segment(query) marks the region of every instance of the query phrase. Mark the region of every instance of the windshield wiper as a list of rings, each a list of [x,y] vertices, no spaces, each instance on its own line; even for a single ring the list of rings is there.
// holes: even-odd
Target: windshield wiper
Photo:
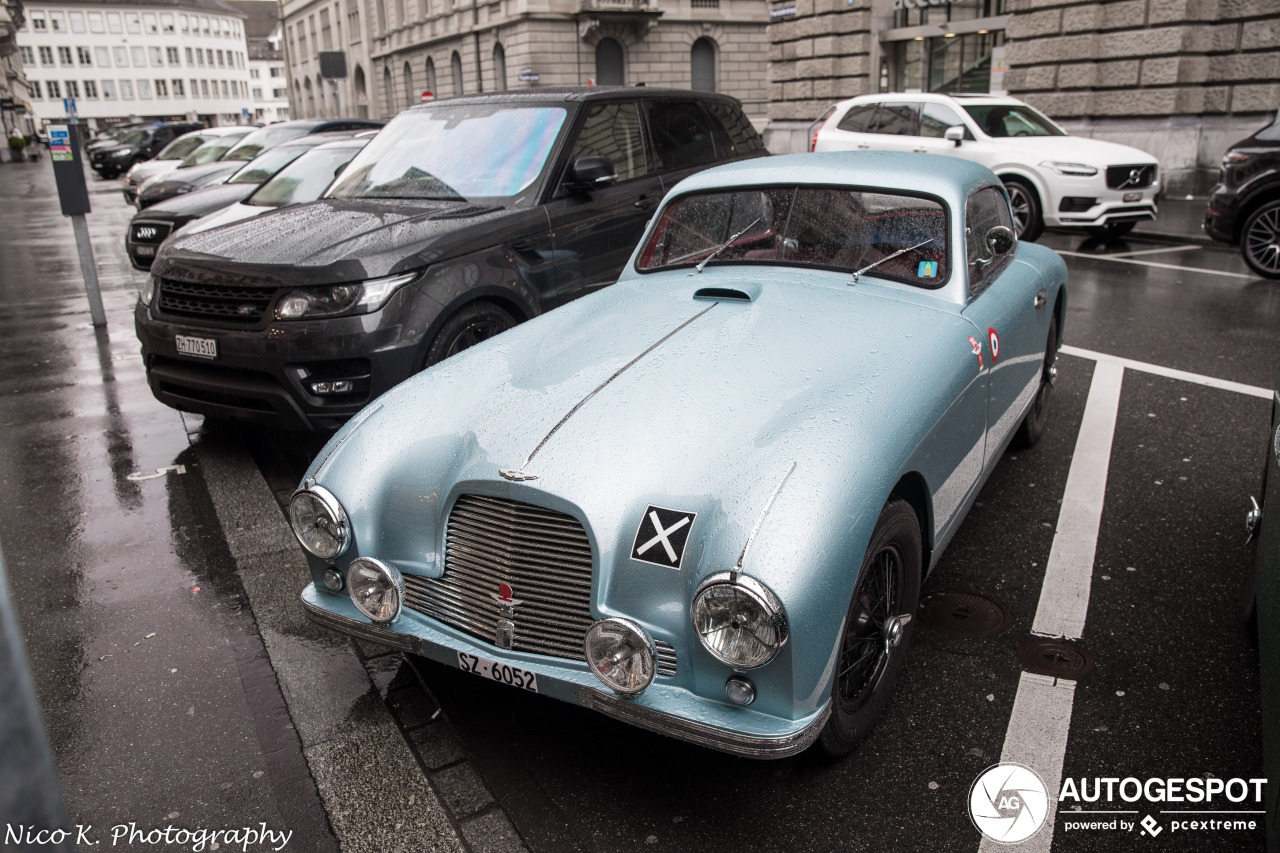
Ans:
[[[857,282],[862,274],[871,270],[883,263],[899,256],[903,254],[935,241],[937,237],[931,237],[913,246],[903,248],[867,266],[853,272],[853,280],[850,284]]]
[[[706,264],[720,253],[730,246],[736,240],[761,221],[761,217],[757,217],[754,221],[732,236],[698,264],[695,269],[697,273],[701,273]]]

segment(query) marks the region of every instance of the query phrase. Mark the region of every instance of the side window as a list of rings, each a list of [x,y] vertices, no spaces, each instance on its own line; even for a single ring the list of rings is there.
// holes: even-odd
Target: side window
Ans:
[[[763,140],[740,108],[734,105],[720,102],[713,102],[706,105],[714,120],[726,130],[731,143],[729,150],[720,152],[721,156],[739,156],[765,150]]]
[[[973,137],[958,114],[947,105],[932,103],[924,103],[922,107],[920,123],[919,136],[933,138],[944,138],[945,132],[949,127],[956,126],[965,127],[966,138],[972,139]]]
[[[642,176],[646,170],[639,115],[635,104],[600,104],[592,107],[576,139],[570,163],[584,156],[605,156],[614,164],[619,182]]]
[[[966,203],[965,222],[966,255],[970,292],[975,298],[991,284],[1012,258],[1013,252],[1001,256],[994,253],[987,244],[987,235],[992,227],[1003,225],[1016,233],[1007,199],[1002,190],[992,187],[987,187],[974,193]]]
[[[917,108],[915,103],[899,103],[887,102],[881,105],[873,132],[890,135],[915,135],[916,114]]]
[[[709,120],[696,102],[660,101],[649,105],[650,130],[653,142],[655,155],[661,167],[666,170],[678,170],[708,164],[714,161],[716,157],[713,135],[709,126]]]
[[[861,133],[872,132],[877,106],[876,103],[857,105],[851,108],[840,121],[837,125],[837,129],[851,132],[857,132]]]

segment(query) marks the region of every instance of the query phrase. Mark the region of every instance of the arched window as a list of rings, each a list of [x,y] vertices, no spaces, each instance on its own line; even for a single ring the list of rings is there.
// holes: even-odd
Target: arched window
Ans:
[[[387,29],[387,22],[385,0],[376,0],[377,25],[380,33],[386,33]]]
[[[389,116],[394,114],[396,101],[394,95],[394,86],[391,72],[389,68],[384,68],[384,103],[383,116]]]
[[[361,118],[368,118],[369,114],[368,103],[368,95],[365,75],[361,66],[357,65],[354,70],[353,76],[356,104],[357,102],[357,116]]]
[[[407,60],[403,67],[403,81],[405,93],[405,99],[406,106],[412,106],[418,99],[413,84],[412,73],[410,64]]]
[[[426,90],[432,92],[433,96],[437,94],[437,82],[434,62],[432,58],[428,57],[426,61],[426,80],[425,82]]]
[[[327,111],[325,93],[325,85],[323,79],[317,74],[315,85],[318,97],[319,113],[317,114],[321,117],[325,117],[328,115]]]
[[[495,91],[502,91],[508,89],[505,51],[501,43],[496,43],[493,49],[493,60],[495,83]]]
[[[451,62],[453,85],[453,95],[464,95],[464,86],[462,61],[459,53],[455,51],[452,55]]]
[[[716,46],[714,41],[709,38],[703,37],[695,41],[691,49],[691,88],[695,90],[716,92]]]
[[[407,12],[405,0],[397,0],[396,10],[397,12],[397,16],[396,25],[401,27],[407,24]]]
[[[624,54],[622,46],[618,41],[612,38],[604,38],[596,45],[596,84],[601,85],[624,85],[625,81],[624,62]]]

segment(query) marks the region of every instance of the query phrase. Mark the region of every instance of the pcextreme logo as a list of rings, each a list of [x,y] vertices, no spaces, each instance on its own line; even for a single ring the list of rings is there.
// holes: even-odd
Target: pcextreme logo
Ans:
[[[1000,763],[992,766],[977,777],[970,791],[969,808],[971,818],[983,836],[997,843],[1016,844],[1028,839],[1043,827],[1049,811],[1049,799],[1045,783],[1035,771],[1022,765],[1013,763]]]

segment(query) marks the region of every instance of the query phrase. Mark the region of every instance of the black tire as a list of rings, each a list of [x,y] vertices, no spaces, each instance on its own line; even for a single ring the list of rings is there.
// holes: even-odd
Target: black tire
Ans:
[[[838,757],[846,754],[868,735],[887,706],[914,629],[914,617],[903,626],[896,645],[886,642],[888,620],[899,615],[915,615],[918,605],[922,572],[922,544],[919,520],[907,501],[891,496],[880,514],[859,571],[858,579],[840,639],[837,670],[832,687],[832,712],[816,743],[827,756]]]
[[[1032,407],[1017,430],[1013,440],[1014,447],[1028,448],[1033,446],[1040,440],[1048,421],[1052,391],[1056,377],[1057,335],[1057,324],[1056,315],[1051,315],[1046,347],[1042,367],[1041,380]]]
[[[1009,197],[1014,218],[1015,232],[1020,240],[1035,241],[1043,232],[1044,226],[1040,202],[1034,188],[1024,180],[1017,178],[1005,178],[1003,182]]]
[[[1240,242],[1242,257],[1251,270],[1263,277],[1273,279],[1280,279],[1280,201],[1272,201],[1255,210],[1246,220],[1241,232]]]
[[[1111,222],[1104,225],[1087,229],[1091,235],[1100,236],[1106,238],[1117,238],[1125,235],[1131,232],[1136,226],[1137,221],[1123,221],[1119,222]]]
[[[470,303],[459,310],[446,321],[429,346],[424,362],[424,367],[429,367],[476,344],[495,336],[515,326],[518,322],[511,314],[495,303],[482,300]]]

